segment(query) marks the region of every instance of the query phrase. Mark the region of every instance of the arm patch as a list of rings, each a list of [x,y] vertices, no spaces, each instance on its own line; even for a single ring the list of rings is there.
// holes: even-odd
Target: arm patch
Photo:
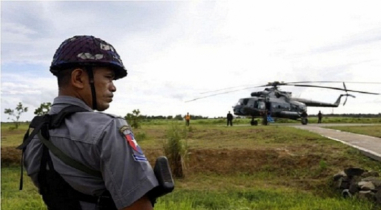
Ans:
[[[142,149],[140,147],[135,139],[133,132],[131,131],[131,127],[128,125],[123,125],[119,130],[127,142],[129,146],[132,150],[132,155],[135,161],[147,161],[147,159],[143,153]]]

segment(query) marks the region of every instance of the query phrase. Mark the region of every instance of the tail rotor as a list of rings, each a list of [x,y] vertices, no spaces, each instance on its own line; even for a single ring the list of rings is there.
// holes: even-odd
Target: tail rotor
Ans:
[[[356,97],[354,95],[348,94],[348,92],[344,81],[343,83],[344,89],[346,93],[347,94],[343,94],[343,96],[347,96],[345,98],[344,104],[343,102],[343,106],[346,104],[348,96],[350,96],[354,98]]]

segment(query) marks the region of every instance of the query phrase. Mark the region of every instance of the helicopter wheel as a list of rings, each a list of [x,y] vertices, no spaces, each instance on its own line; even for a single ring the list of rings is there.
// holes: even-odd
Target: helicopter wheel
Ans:
[[[258,121],[254,120],[253,120],[249,123],[252,125],[258,126],[256,125],[258,125]]]
[[[307,125],[308,123],[308,118],[305,117],[301,119],[301,124],[303,125]]]

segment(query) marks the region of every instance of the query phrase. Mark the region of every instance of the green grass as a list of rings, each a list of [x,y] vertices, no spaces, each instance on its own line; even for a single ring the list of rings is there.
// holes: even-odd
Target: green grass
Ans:
[[[338,198],[330,198],[320,199],[307,193],[294,192],[290,192],[279,190],[263,190],[254,188],[252,189],[248,189],[238,190],[230,189],[222,191],[179,191],[166,196],[160,200],[155,209],[209,209],[214,210],[261,209],[266,210],[270,209],[279,210],[283,209],[286,210],[309,210],[307,209],[338,210],[343,209],[360,210],[369,209],[373,206],[363,202],[356,202],[352,200],[346,200]]]
[[[327,196],[321,197],[304,190],[294,190],[283,187],[270,187],[263,184],[256,185],[259,181],[271,184],[271,179],[258,180],[256,176],[236,176],[196,175],[183,180],[176,180],[176,188],[174,192],[158,199],[155,209],[163,210],[170,209],[237,209],[293,209],[297,210],[314,209],[330,210],[341,209],[351,209],[374,210],[373,204],[355,199],[343,199],[336,195],[331,197]],[[18,180],[19,173],[18,168],[6,168],[11,172],[5,172],[5,179],[10,180],[14,183],[2,185],[2,209],[44,209],[44,205],[38,195],[36,190],[30,187],[30,180],[27,178],[25,182],[26,186],[24,191],[18,191],[18,182],[13,180]]]
[[[329,128],[343,131],[360,134],[373,136],[376,137],[381,138],[381,125],[376,125],[374,126],[330,126],[326,128]]]
[[[267,126],[240,126],[226,127],[223,120],[223,124],[203,123],[191,122],[188,132],[189,160],[185,178],[175,180],[176,186],[174,192],[158,199],[155,210],[174,209],[182,210],[195,209],[222,209],[257,209],[325,210],[347,209],[354,210],[373,210],[377,208],[372,202],[355,199],[344,199],[340,197],[340,192],[335,190],[330,186],[333,175],[347,167],[359,167],[368,170],[381,171],[381,165],[376,161],[370,159],[357,150],[335,141],[330,140],[316,134],[286,126],[274,124]],[[19,155],[14,164],[2,165],[2,172],[1,201],[2,209],[46,209],[37,191],[28,176],[24,175],[24,190],[18,191],[20,174],[18,165]],[[171,127],[161,121],[152,125],[147,124],[138,129],[134,129],[139,144],[148,155],[151,151],[162,150],[162,143],[165,138],[166,132]],[[27,128],[24,123],[19,130],[8,130],[8,124],[2,124],[2,153],[2,157],[7,154],[3,150],[9,147],[13,148],[21,143],[23,134]],[[381,125],[370,126],[362,131],[366,134],[377,132]],[[356,128],[348,125],[349,129]],[[180,120],[179,124],[184,125]]]
[[[338,196],[330,197],[320,197],[306,191],[297,191],[279,187],[265,187],[253,184],[257,181],[255,176],[211,176],[197,175],[184,180],[176,180],[176,187],[173,193],[159,198],[154,210],[166,210],[170,209],[185,210],[191,209],[200,210],[230,210],[243,209],[261,209],[266,210],[270,209],[279,210],[283,209],[306,210],[310,209],[333,210],[338,210],[342,209],[361,210],[373,209],[373,204],[353,199],[343,199]],[[36,189],[32,184],[29,178],[25,175],[24,188],[22,191],[18,191],[19,168],[15,167],[2,168],[2,210],[24,209],[27,210],[42,209],[46,209]],[[199,181],[203,183],[203,187],[196,187],[200,185]],[[213,183],[205,185],[208,180]],[[207,187],[214,184],[218,187]]]
[[[321,123],[365,123],[369,124],[374,123],[381,123],[381,117],[351,117],[329,116],[324,116]],[[191,119],[190,124],[191,125],[226,125],[226,119],[220,118],[215,119]],[[147,120],[142,120],[141,122],[142,126],[149,125],[147,126],[158,125],[163,125],[168,124],[168,121],[176,121],[181,124],[185,124],[185,120],[174,120],[152,119]],[[233,125],[249,125],[252,118],[234,118],[233,121]],[[276,118],[276,123],[300,123],[300,121],[293,120],[281,118]],[[317,123],[318,118],[314,116],[308,117],[309,123]],[[259,125],[260,125],[262,119],[257,118]]]
[[[26,209],[46,209],[43,202],[38,193],[37,189],[27,175],[24,172],[24,184],[22,192],[19,189],[20,171],[20,167],[7,167],[1,169],[1,209],[4,210],[9,209],[7,210]]]
[[[25,123],[20,124],[19,128],[17,129],[11,129],[14,125],[11,123],[2,123],[1,126],[1,146],[17,146],[22,143],[22,140],[25,133],[28,128],[29,125]]]

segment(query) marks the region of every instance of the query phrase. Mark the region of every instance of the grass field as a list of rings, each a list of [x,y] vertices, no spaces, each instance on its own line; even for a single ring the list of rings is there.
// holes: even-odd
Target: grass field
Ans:
[[[362,155],[359,151],[335,141],[330,140],[316,134],[286,126],[274,124],[267,126],[245,126],[246,120],[235,123],[242,126],[225,127],[225,120],[219,120],[203,121],[191,121],[186,141],[189,147],[186,161],[185,178],[175,179],[176,185],[174,192],[159,199],[155,209],[216,209],[255,209],[328,210],[332,209],[371,210],[379,208],[372,203],[354,198],[348,199],[341,198],[340,193],[331,186],[333,175],[347,167],[358,167],[381,172],[381,167],[379,163]],[[21,153],[13,148],[20,143],[27,126],[23,125],[17,130],[9,130],[10,124],[2,124],[2,186],[1,209],[45,209],[36,189],[25,174],[24,179],[24,190],[18,191],[18,185],[20,176],[19,159]],[[165,139],[168,126],[168,120],[144,122],[141,128],[133,130],[149,161],[153,164],[156,157],[163,154],[162,143]],[[353,127],[355,132],[363,132],[367,134],[377,135],[381,128],[380,124],[359,128]],[[338,128],[351,130],[352,126]]]
[[[381,138],[381,126],[375,126],[377,127],[369,126],[330,126],[326,128],[330,128],[343,131],[360,134],[373,136],[376,137]]]

